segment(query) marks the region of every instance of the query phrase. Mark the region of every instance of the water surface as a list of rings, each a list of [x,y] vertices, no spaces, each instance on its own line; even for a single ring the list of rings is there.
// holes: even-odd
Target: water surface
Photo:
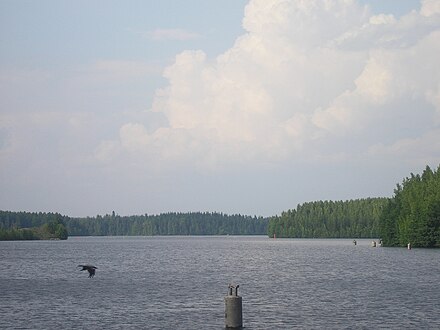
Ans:
[[[239,294],[243,297],[243,321],[246,329],[361,329],[374,328],[409,329],[440,329],[440,249],[370,248],[370,240],[359,240],[355,247],[350,240],[325,240],[271,239],[259,236],[247,237],[232,236],[222,237],[175,237],[71,237],[66,241],[40,241],[0,242],[0,329],[81,329],[89,327],[93,329],[224,329],[224,298],[229,283],[240,284]],[[98,267],[95,278],[91,279],[75,266],[87,262]]]

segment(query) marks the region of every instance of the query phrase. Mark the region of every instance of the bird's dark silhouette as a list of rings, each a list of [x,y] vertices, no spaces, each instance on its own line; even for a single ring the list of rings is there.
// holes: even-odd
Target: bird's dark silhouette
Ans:
[[[78,265],[78,267],[82,267],[81,271],[87,270],[89,273],[89,278],[90,278],[94,277],[95,273],[95,271],[97,268],[97,267],[90,265]]]

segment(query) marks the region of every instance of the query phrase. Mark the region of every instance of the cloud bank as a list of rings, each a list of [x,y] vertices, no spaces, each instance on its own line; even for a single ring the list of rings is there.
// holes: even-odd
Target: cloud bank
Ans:
[[[101,155],[123,155],[142,159],[147,164],[177,162],[207,170],[214,170],[227,166],[239,166],[251,162],[299,161],[304,162],[320,160],[343,161],[349,158],[381,158],[387,155],[422,164],[440,159],[440,147],[432,141],[440,141],[440,68],[437,61],[440,51],[440,9],[437,1],[423,1],[419,12],[414,11],[399,18],[384,14],[373,16],[368,8],[349,0],[308,1],[296,0],[253,0],[246,6],[243,24],[246,33],[238,38],[233,46],[215,58],[210,58],[201,50],[185,51],[177,55],[174,63],[165,70],[164,75],[168,82],[167,86],[157,91],[150,111],[165,114],[168,124],[151,131],[144,122],[128,122],[120,127],[118,140],[106,141],[95,152],[101,160],[113,161],[111,157]]]

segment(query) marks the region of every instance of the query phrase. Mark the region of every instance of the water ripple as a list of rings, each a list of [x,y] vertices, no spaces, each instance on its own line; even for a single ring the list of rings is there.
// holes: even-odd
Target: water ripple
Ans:
[[[366,329],[374,327],[384,329],[440,329],[440,291],[439,250],[371,248],[368,240],[359,240],[357,246],[353,246],[350,240],[306,240],[270,239],[263,237],[139,237],[135,238],[107,237],[74,238],[65,241],[51,242],[0,242],[0,329],[84,329],[224,329],[224,297],[229,282],[240,283],[240,293],[243,297],[243,316],[245,329]],[[95,278],[90,279],[75,266],[81,263],[91,263],[99,266]]]

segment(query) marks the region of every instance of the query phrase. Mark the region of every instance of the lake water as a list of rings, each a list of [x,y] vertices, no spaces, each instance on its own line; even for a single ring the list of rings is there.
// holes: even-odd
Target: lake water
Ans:
[[[226,237],[71,237],[66,241],[38,241],[0,242],[0,329],[224,329],[224,299],[229,283],[240,284],[239,295],[243,296],[243,321],[245,329],[367,329],[376,328],[407,329],[440,329],[440,249],[370,248],[370,240],[359,240],[355,247],[350,240],[271,239],[259,236],[247,237],[230,236]],[[75,266],[86,263],[98,266],[95,278],[89,279],[87,272],[82,272]]]

